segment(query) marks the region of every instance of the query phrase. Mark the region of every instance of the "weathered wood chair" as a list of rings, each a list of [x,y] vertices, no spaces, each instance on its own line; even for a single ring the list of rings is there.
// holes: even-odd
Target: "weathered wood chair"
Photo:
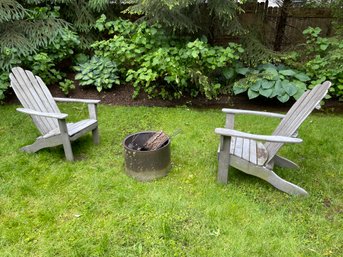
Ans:
[[[218,157],[219,161],[217,182],[226,184],[228,181],[228,168],[231,166],[246,173],[260,178],[268,182],[278,189],[289,194],[296,195],[306,195],[308,194],[304,189],[285,180],[276,175],[273,171],[274,165],[289,168],[299,168],[295,163],[283,157],[277,155],[278,150],[282,147],[284,143],[301,143],[302,139],[296,138],[298,129],[302,123],[315,107],[320,106],[320,102],[326,94],[331,84],[330,82],[325,82],[306,92],[299,98],[287,113],[286,115],[264,112],[230,109],[225,109],[221,110],[226,114],[226,121],[225,128],[216,128],[214,132],[220,135],[220,144],[218,152]],[[234,114],[242,114],[261,115],[269,117],[282,118],[281,122],[271,136],[259,135],[241,132],[234,129]]]
[[[11,85],[14,91],[24,108],[17,108],[17,111],[28,114],[30,115],[34,123],[41,134],[33,144],[20,148],[26,152],[35,152],[43,148],[63,145],[65,155],[67,160],[73,161],[74,157],[70,143],[91,130],[94,144],[99,144],[98,124],[97,119],[97,105],[101,100],[72,99],[68,98],[53,98],[47,87],[40,77],[36,76],[31,72],[18,67],[14,67],[10,75]],[[75,123],[66,123],[67,114],[61,113],[55,101],[84,103],[88,104],[89,118]]]

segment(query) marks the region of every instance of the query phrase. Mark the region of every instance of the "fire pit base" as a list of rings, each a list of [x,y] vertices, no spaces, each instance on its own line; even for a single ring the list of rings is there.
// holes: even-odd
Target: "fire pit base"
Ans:
[[[170,139],[161,147],[157,149],[152,151],[134,150],[142,148],[149,138],[157,132],[151,131],[147,131],[145,132],[141,132],[130,135],[124,139],[123,144],[124,148],[125,162],[125,169],[127,174],[137,180],[142,181],[150,181],[167,175],[171,168],[170,147]]]

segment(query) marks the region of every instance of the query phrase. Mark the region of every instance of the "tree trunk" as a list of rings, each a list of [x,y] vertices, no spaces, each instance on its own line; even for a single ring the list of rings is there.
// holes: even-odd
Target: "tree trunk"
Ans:
[[[283,3],[280,9],[280,15],[278,18],[276,28],[276,34],[274,44],[274,51],[280,51],[282,46],[283,40],[285,34],[285,30],[287,23],[287,21],[289,10],[292,4],[292,0],[283,0]]]

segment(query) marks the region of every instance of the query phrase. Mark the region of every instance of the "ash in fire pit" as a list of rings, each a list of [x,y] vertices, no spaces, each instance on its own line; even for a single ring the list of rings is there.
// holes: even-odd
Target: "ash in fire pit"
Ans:
[[[170,140],[168,136],[161,131],[157,132],[151,131],[141,132],[127,136],[123,142],[125,158],[125,169],[127,174],[140,181],[148,181],[165,176],[167,175],[171,167],[170,150]]]

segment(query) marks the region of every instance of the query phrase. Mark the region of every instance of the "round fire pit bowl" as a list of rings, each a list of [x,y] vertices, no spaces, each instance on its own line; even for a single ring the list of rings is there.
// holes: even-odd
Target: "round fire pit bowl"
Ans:
[[[166,176],[171,168],[170,147],[170,138],[159,148],[155,150],[144,150],[143,145],[147,142],[147,140],[157,132],[151,131],[144,131],[127,136],[123,141],[125,161],[125,169],[127,174],[132,177],[139,181],[143,181],[144,182],[153,180],[162,177]],[[143,149],[143,150],[136,150],[138,149]]]

